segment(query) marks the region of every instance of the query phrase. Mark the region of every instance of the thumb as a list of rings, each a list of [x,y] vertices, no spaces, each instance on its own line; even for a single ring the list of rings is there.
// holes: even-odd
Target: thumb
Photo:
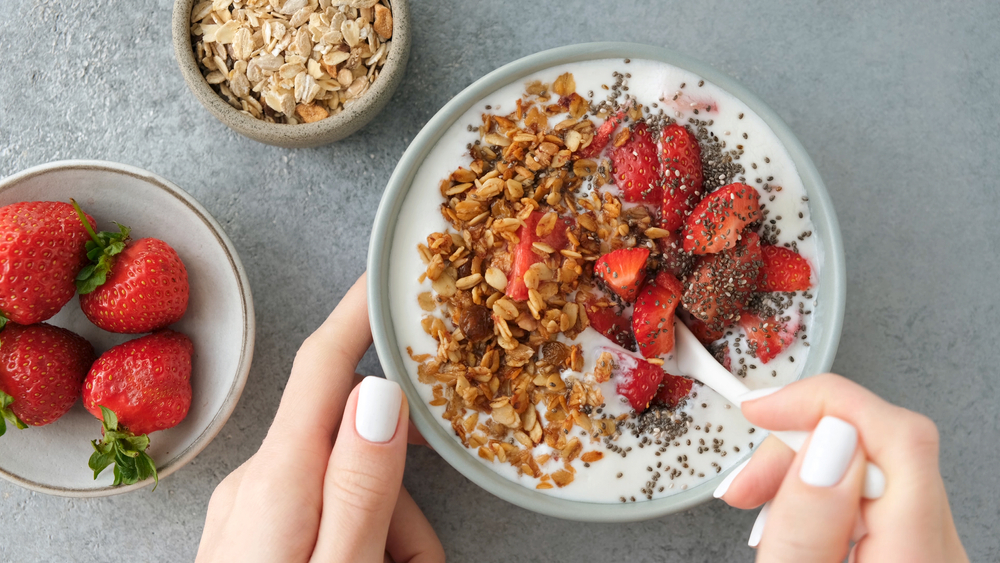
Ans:
[[[766,529],[761,521],[755,524],[751,539],[751,546],[763,531],[756,561],[772,563],[796,562],[835,563],[844,561],[848,554],[849,541],[860,514],[861,493],[865,472],[866,458],[859,447],[855,428],[842,420],[828,416],[820,421],[803,450],[796,457],[769,509],[762,511],[758,518],[766,518]]]
[[[322,513],[318,537],[311,562],[336,562],[383,563],[387,531],[400,489],[405,461],[407,441],[408,407],[399,385],[394,382],[375,377],[367,377],[351,393],[325,475]]]

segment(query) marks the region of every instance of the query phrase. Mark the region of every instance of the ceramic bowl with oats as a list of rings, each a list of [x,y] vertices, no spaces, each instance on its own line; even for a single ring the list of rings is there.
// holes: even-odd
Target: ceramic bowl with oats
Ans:
[[[160,479],[160,494],[170,481],[169,476],[196,457],[220,431],[235,408],[247,379],[254,348],[255,318],[249,282],[236,250],[216,220],[191,196],[161,176],[127,165],[98,161],[60,161],[37,166],[0,180],[0,207],[23,201],[68,201],[73,197],[98,223],[99,228],[108,231],[116,220],[132,228],[132,238],[153,237],[166,241],[178,252],[189,274],[190,295],[186,314],[170,328],[186,334],[194,344],[191,379],[192,399],[187,416],[174,428],[151,433],[148,453],[156,462]],[[101,438],[102,424],[78,400],[71,410],[51,424],[16,431],[11,425],[0,441],[0,477],[34,491],[66,497],[94,497],[121,494],[152,485],[153,478],[132,485],[114,486],[112,471],[106,470],[96,479],[87,462],[93,451],[90,441]],[[77,296],[46,323],[66,328],[87,339],[98,354],[137,336],[105,332],[86,319]]]
[[[376,346],[387,376],[400,383],[409,397],[414,422],[437,452],[464,475],[497,496],[533,511],[564,518],[593,521],[628,521],[655,517],[705,502],[724,475],[753,451],[767,433],[743,420],[739,410],[695,380],[662,371],[671,334],[652,315],[673,304],[721,362],[753,388],[783,384],[830,369],[839,340],[844,306],[844,260],[836,217],[820,177],[804,149],[774,111],[731,78],[702,63],[659,47],[601,43],[564,47],[526,57],[494,71],[459,94],[429,122],[406,151],[391,178],[376,217],[369,255],[369,309]],[[761,275],[771,251],[793,256],[800,266],[796,290]],[[676,194],[686,194],[688,208],[680,208]]]
[[[211,114],[238,133],[262,143],[292,148],[324,145],[348,137],[372,120],[387,104],[404,76],[410,45],[408,0],[175,0],[172,23],[174,50],[182,75],[193,94]]]

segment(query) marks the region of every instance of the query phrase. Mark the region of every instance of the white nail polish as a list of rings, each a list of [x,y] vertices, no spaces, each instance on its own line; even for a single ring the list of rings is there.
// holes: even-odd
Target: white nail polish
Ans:
[[[863,494],[863,497],[869,499],[878,499],[885,493],[886,481],[885,476],[881,469],[872,463],[869,462],[866,467],[866,475]]]
[[[361,437],[371,442],[382,443],[389,441],[394,436],[399,417],[402,395],[401,389],[397,383],[370,375],[364,379],[360,385],[356,415],[356,430]]]
[[[831,487],[840,482],[849,466],[857,445],[857,430],[850,424],[836,417],[826,416],[821,420],[812,434],[807,451],[800,470],[800,479],[807,484],[818,487]]]
[[[729,473],[713,493],[714,498],[720,498],[725,495],[732,483],[744,468],[749,464],[750,460],[748,460],[742,463]]]
[[[748,546],[756,548],[760,543],[768,515],[771,507],[772,501],[769,501],[763,505],[753,525],[748,542]]]
[[[782,389],[782,387],[768,387],[750,391],[738,397],[737,399],[740,405],[745,402],[762,398],[772,394]]]

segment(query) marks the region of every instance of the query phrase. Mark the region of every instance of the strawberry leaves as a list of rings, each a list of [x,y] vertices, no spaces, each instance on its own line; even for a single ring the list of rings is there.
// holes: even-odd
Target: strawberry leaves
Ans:
[[[123,251],[129,239],[130,228],[116,223],[120,232],[95,232],[77,202],[71,198],[72,204],[91,239],[86,244],[87,258],[91,263],[84,267],[78,274],[75,282],[79,293],[83,295],[91,293],[98,287],[104,284],[114,264],[114,257]]]
[[[15,415],[10,408],[14,401],[13,397],[0,390],[0,437],[5,434],[8,421],[19,429],[24,429],[28,426]]]
[[[149,445],[149,437],[144,434],[137,436],[126,430],[119,430],[118,418],[113,411],[102,406],[104,437],[99,443],[96,439],[91,442],[95,451],[90,457],[89,466],[94,472],[95,481],[102,471],[110,465],[114,463],[114,486],[138,483],[153,476],[155,490],[158,484],[158,476],[155,463],[145,451]]]

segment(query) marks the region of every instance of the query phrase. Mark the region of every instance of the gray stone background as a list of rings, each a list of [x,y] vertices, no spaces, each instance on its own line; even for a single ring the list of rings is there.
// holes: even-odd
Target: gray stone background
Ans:
[[[0,177],[56,159],[93,158],[129,163],[163,175],[194,195],[222,224],[239,249],[255,294],[258,325],[256,356],[244,396],[221,434],[196,460],[161,483],[160,489],[104,499],[72,500],[39,495],[0,481],[0,561],[191,561],[195,555],[210,494],[218,482],[256,450],[275,412],[295,350],[364,269],[370,228],[381,194],[398,157],[427,120],[458,91],[497,66],[540,50],[583,41],[618,40],[667,46],[700,59],[736,77],[778,111],[810,152],[827,184],[844,231],[848,271],[848,312],[835,369],[901,405],[926,413],[938,423],[943,439],[941,463],[957,525],[974,562],[1000,559],[1000,482],[997,416],[1000,312],[997,208],[1000,141],[1000,5],[993,0],[941,3],[785,0],[766,2],[579,2],[412,0],[413,48],[407,75],[389,107],[360,133],[335,145],[307,151],[267,147],[236,135],[205,112],[183,84],[170,47],[170,0],[1,0],[0,27]],[[487,494],[463,478],[429,450],[411,447],[405,484],[429,517],[453,561],[750,561],[754,555],[745,542],[755,515],[714,502],[671,517],[629,525],[579,524],[535,515]],[[382,373],[372,350],[360,371]]]

